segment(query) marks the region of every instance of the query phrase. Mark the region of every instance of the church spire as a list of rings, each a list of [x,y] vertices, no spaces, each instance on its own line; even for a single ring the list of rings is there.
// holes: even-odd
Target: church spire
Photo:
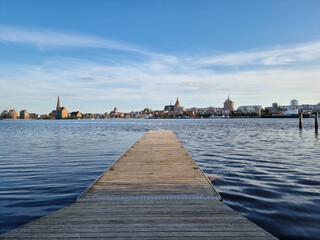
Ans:
[[[60,102],[59,97],[58,95],[57,106],[56,110],[59,110],[60,108]]]
[[[175,106],[180,107],[180,102],[179,104],[178,96],[176,101]]]

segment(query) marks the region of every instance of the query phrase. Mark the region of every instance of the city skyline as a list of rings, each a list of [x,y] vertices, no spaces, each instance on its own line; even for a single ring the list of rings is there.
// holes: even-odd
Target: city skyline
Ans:
[[[45,114],[55,108],[55,99],[59,95],[67,108],[88,112],[105,112],[117,107],[123,111],[140,110],[145,108],[160,109],[178,96],[185,107],[222,107],[228,93],[237,106],[258,104],[266,107],[275,102],[286,106],[292,98],[298,99],[299,103],[316,104],[320,101],[320,30],[319,1],[268,1],[264,2],[244,1],[159,1],[59,1],[28,2],[0,0],[0,110],[15,108]]]
[[[186,113],[190,110],[199,110],[204,109],[208,110],[212,109],[219,110],[219,111],[223,110],[228,114],[234,111],[246,111],[250,108],[268,109],[279,110],[277,109],[283,108],[285,111],[289,109],[299,109],[303,111],[310,112],[319,110],[320,102],[316,104],[305,103],[301,103],[295,98],[291,99],[289,103],[285,104],[281,104],[273,102],[272,105],[264,106],[257,104],[236,106],[228,93],[227,99],[223,102],[223,106],[209,106],[203,107],[191,106],[185,107],[180,105],[179,97],[176,98],[174,105],[171,100],[169,105],[164,105],[164,108],[155,109],[149,106],[145,106],[144,108],[139,110],[133,109],[119,113],[132,113],[143,112],[147,110],[149,112],[168,111],[178,112],[182,113],[182,112]],[[51,111],[47,113],[32,113],[33,115],[38,116],[50,116],[54,118],[58,115],[58,119],[68,117],[68,111],[66,107],[61,107],[60,102],[60,96],[57,96],[56,108]],[[98,114],[117,113],[119,109],[116,105],[112,110],[108,110],[100,112],[91,112],[93,111],[85,112],[80,109],[75,110],[71,108],[70,114],[72,113]],[[7,109],[0,109],[0,113],[17,110],[19,112],[16,108],[11,108]],[[28,113],[27,109],[21,109],[20,113],[24,111]],[[61,117],[64,110],[66,112],[62,115],[65,117]]]

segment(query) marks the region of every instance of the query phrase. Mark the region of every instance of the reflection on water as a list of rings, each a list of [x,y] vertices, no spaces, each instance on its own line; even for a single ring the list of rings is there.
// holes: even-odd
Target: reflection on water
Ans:
[[[296,119],[205,119],[201,120],[136,120],[62,121],[0,121],[1,142],[0,147],[0,232],[6,231],[72,203],[79,194],[114,161],[149,129],[172,129],[204,171],[215,176],[214,184],[223,197],[224,202],[281,239],[316,239],[320,234],[319,226],[320,212],[320,144],[312,119],[305,119],[303,129],[299,130]]]

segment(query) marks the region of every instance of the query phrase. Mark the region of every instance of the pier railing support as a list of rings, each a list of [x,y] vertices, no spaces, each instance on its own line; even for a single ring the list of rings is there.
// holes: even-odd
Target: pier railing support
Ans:
[[[315,112],[315,129],[318,130],[318,112]]]
[[[299,128],[301,129],[303,125],[303,112],[300,112],[299,115]]]

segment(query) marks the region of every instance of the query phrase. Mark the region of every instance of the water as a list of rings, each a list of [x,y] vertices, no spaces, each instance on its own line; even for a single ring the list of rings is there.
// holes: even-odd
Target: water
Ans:
[[[299,130],[297,119],[200,119],[196,120],[115,120],[31,121],[0,121],[0,234],[70,204],[110,165],[127,149],[150,129],[172,129],[180,140],[205,172],[213,175],[217,178],[213,183],[222,196],[225,203],[280,239],[317,239],[320,235],[320,140],[313,127],[313,119],[304,119],[304,129]]]

